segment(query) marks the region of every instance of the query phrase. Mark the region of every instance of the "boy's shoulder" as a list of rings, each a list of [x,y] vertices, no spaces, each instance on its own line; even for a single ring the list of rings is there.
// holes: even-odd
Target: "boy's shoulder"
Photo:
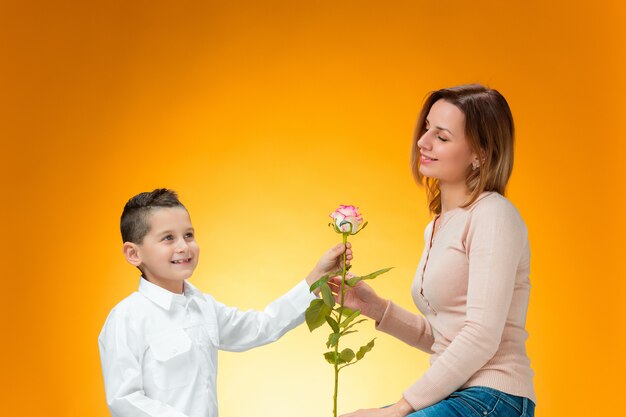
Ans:
[[[117,322],[125,322],[130,323],[135,322],[139,322],[141,317],[146,316],[149,310],[146,305],[146,299],[137,291],[135,291],[117,303],[110,311],[105,322],[104,327],[110,326]]]
[[[117,303],[111,310],[111,312],[115,312],[120,315],[124,315],[136,313],[141,311],[141,308],[145,301],[145,297],[144,297],[137,291],[135,291]]]

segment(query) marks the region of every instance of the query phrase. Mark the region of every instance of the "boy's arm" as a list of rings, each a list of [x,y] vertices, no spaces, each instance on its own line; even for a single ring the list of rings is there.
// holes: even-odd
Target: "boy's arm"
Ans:
[[[109,409],[114,416],[119,417],[188,417],[168,405],[148,397],[144,394],[141,368],[139,360],[141,348],[132,331],[128,329],[124,315],[114,310],[108,317],[98,340],[106,394],[106,398]]]
[[[311,302],[316,296],[309,291],[310,285],[324,275],[342,269],[344,253],[347,266],[352,258],[351,244],[338,244],[326,251],[306,278],[299,283],[287,293],[270,304],[262,311],[250,311],[243,312],[235,308],[226,306],[207,296],[213,303],[219,328],[219,348],[224,350],[241,351],[269,343],[278,339],[288,331],[304,322],[304,314]]]
[[[262,311],[241,311],[234,307],[227,306],[206,295],[214,304],[216,316],[219,328],[219,349],[234,351],[243,351],[275,341],[287,332],[304,322],[304,313],[315,296],[309,292],[309,286],[307,281],[303,280],[287,293],[271,303]]]

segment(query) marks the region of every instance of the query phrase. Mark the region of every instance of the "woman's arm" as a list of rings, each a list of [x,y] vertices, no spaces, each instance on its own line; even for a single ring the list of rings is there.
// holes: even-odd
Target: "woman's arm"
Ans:
[[[376,324],[376,329],[389,334],[397,338],[410,345],[430,354],[434,353],[432,347],[434,340],[430,323],[421,315],[412,313],[397,305],[390,300],[387,303],[383,314]]]
[[[353,310],[359,309],[362,314],[376,321],[376,329],[389,334],[427,353],[433,353],[431,347],[434,342],[431,326],[423,316],[411,313],[392,302],[381,297],[364,281],[360,281],[352,288],[348,288],[345,296],[344,305]],[[339,289],[341,281],[341,277],[332,277],[329,283],[339,302]]]

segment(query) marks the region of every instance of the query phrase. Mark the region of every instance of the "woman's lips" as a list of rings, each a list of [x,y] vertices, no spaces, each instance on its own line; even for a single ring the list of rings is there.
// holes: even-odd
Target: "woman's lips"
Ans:
[[[437,159],[432,159],[424,155],[421,155],[420,158],[421,162],[426,164],[431,163],[437,161]]]

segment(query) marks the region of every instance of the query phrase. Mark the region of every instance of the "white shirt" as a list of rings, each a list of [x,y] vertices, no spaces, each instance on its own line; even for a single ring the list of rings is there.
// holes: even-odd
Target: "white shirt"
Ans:
[[[120,302],[110,313],[99,336],[99,346],[103,372],[107,403],[112,415],[118,417],[218,417],[216,385],[218,349],[233,351],[242,351],[272,342],[304,321],[304,312],[315,297],[304,279],[287,293],[270,304],[262,312],[250,310],[243,312],[218,302],[212,296],[202,293],[188,282],[184,281],[184,295],[170,292],[142,278],[138,290]]]

